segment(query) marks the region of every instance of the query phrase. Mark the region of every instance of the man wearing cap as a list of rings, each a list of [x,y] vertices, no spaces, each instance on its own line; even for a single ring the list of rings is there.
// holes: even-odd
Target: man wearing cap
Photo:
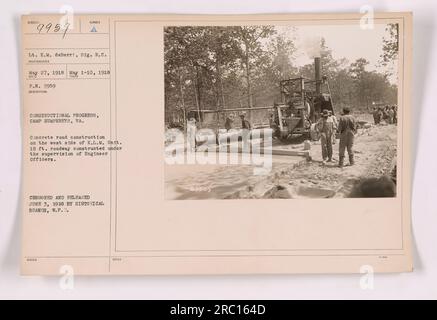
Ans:
[[[242,129],[252,130],[251,129],[251,125],[249,121],[245,118],[246,114],[245,112],[244,112],[240,114],[240,116],[242,123]]]
[[[242,123],[242,135],[243,149],[246,151],[248,151],[249,145],[248,140],[250,136],[251,125],[249,121],[245,119],[245,112],[244,112],[240,114],[240,116]]]
[[[189,152],[195,152],[196,148],[196,130],[197,132],[196,122],[195,118],[190,118],[187,122],[187,148]]]
[[[349,161],[350,165],[354,165],[354,151],[353,153],[354,136],[357,130],[355,118],[350,114],[350,109],[347,107],[343,107],[343,115],[340,117],[339,122],[338,130],[340,134],[339,153],[339,167],[343,167],[344,163],[345,151],[347,149],[349,157]]]
[[[316,125],[316,129],[320,134],[322,153],[323,162],[332,162],[332,138],[336,128],[333,119],[329,115],[329,111],[325,108],[322,113],[322,117],[319,120]]]
[[[232,129],[233,127],[234,118],[233,114],[231,114],[227,116],[225,122],[225,129],[228,131]]]
[[[374,106],[373,111],[374,124],[377,125],[380,123],[382,116],[382,114],[379,108]]]
[[[392,107],[393,113],[393,123],[396,124],[397,124],[397,108],[394,104]]]

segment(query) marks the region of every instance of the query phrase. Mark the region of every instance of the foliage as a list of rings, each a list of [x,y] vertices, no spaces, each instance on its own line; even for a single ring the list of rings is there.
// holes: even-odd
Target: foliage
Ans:
[[[383,45],[381,57],[381,62],[380,60],[381,65],[388,68],[387,74],[390,75],[394,74],[396,65],[395,63],[398,57],[399,47],[399,24],[392,24],[387,24],[386,31],[386,35],[383,40]]]
[[[165,113],[167,124],[185,123],[188,110],[217,110],[225,108],[259,107],[272,105],[280,100],[279,84],[281,80],[302,76],[309,79],[314,79],[314,64],[310,63],[299,68],[294,64],[293,58],[296,48],[292,37],[286,32],[279,32],[276,28],[269,26],[208,26],[202,27],[183,26],[179,27],[166,27],[164,31]],[[373,102],[396,103],[397,88],[388,81],[388,75],[367,70],[368,62],[363,58],[350,63],[345,59],[334,59],[331,51],[323,37],[320,41],[320,54],[322,66],[322,74],[328,78],[330,90],[334,104],[338,108],[347,105],[357,108],[369,108]],[[389,38],[384,38],[383,49],[383,62],[395,61],[397,57],[397,25],[388,25]],[[292,34],[294,30],[287,30]]]

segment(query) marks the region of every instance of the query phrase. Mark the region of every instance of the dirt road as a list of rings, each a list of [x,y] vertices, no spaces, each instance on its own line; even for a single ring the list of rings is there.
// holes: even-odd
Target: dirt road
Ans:
[[[369,178],[378,177],[391,174],[396,161],[397,133],[397,127],[393,125],[381,125],[359,130],[355,139],[355,165],[338,168],[338,139],[334,147],[334,163],[323,164],[322,159],[320,142],[313,142],[311,148],[311,156],[312,160],[292,169],[276,173],[256,186],[256,190],[264,191],[250,197],[263,198],[323,198],[334,197],[338,198],[350,196],[352,190],[359,182]]]
[[[338,140],[334,147],[334,162],[327,164],[322,163],[320,142],[312,142],[311,149],[311,161],[306,161],[301,157],[279,156],[273,156],[273,168],[267,176],[257,176],[253,174],[253,165],[188,165],[166,166],[166,178],[165,189],[166,199],[231,199],[254,198],[310,198],[349,197],[353,187],[360,181],[367,178],[390,174],[396,160],[396,140],[397,127],[393,125],[381,125],[359,130],[355,140],[355,165],[338,168]],[[304,147],[297,145],[290,145],[289,148],[295,150]]]
[[[168,200],[190,200],[213,199],[222,199],[231,197],[240,190],[250,190],[254,186],[269,178],[270,174],[264,175],[256,175],[254,169],[261,166],[250,164],[244,164],[243,158],[249,162],[251,160],[250,155],[238,154],[238,164],[194,164],[172,165],[165,165],[165,198]],[[276,172],[285,170],[305,162],[304,157],[294,156],[273,156],[271,172]]]

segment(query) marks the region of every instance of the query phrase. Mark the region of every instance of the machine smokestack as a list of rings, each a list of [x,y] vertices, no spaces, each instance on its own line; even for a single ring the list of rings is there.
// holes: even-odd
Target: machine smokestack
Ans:
[[[319,57],[315,57],[314,59],[315,71],[316,89],[316,93],[318,96],[321,92],[321,79],[322,81],[321,74],[321,58]]]

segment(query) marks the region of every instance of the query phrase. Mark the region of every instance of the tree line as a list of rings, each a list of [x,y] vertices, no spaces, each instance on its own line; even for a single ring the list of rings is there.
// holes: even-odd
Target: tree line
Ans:
[[[235,108],[268,106],[280,101],[279,84],[281,80],[302,76],[310,79],[314,79],[314,67],[313,63],[297,67],[292,59],[296,49],[292,36],[293,28],[280,32],[272,26],[183,26],[181,27],[165,27],[164,34],[165,87],[165,110],[166,124],[172,126],[184,121],[187,110],[215,110]],[[345,59],[334,59],[330,48],[323,37],[320,41],[320,53],[323,75],[327,76],[334,105],[337,109],[347,105],[355,109],[368,110],[373,102],[395,104],[397,99],[397,87],[389,81],[390,72],[382,73],[365,70],[369,62],[363,58],[350,62]],[[381,65],[393,64],[397,57],[397,25],[388,25],[381,56]]]

